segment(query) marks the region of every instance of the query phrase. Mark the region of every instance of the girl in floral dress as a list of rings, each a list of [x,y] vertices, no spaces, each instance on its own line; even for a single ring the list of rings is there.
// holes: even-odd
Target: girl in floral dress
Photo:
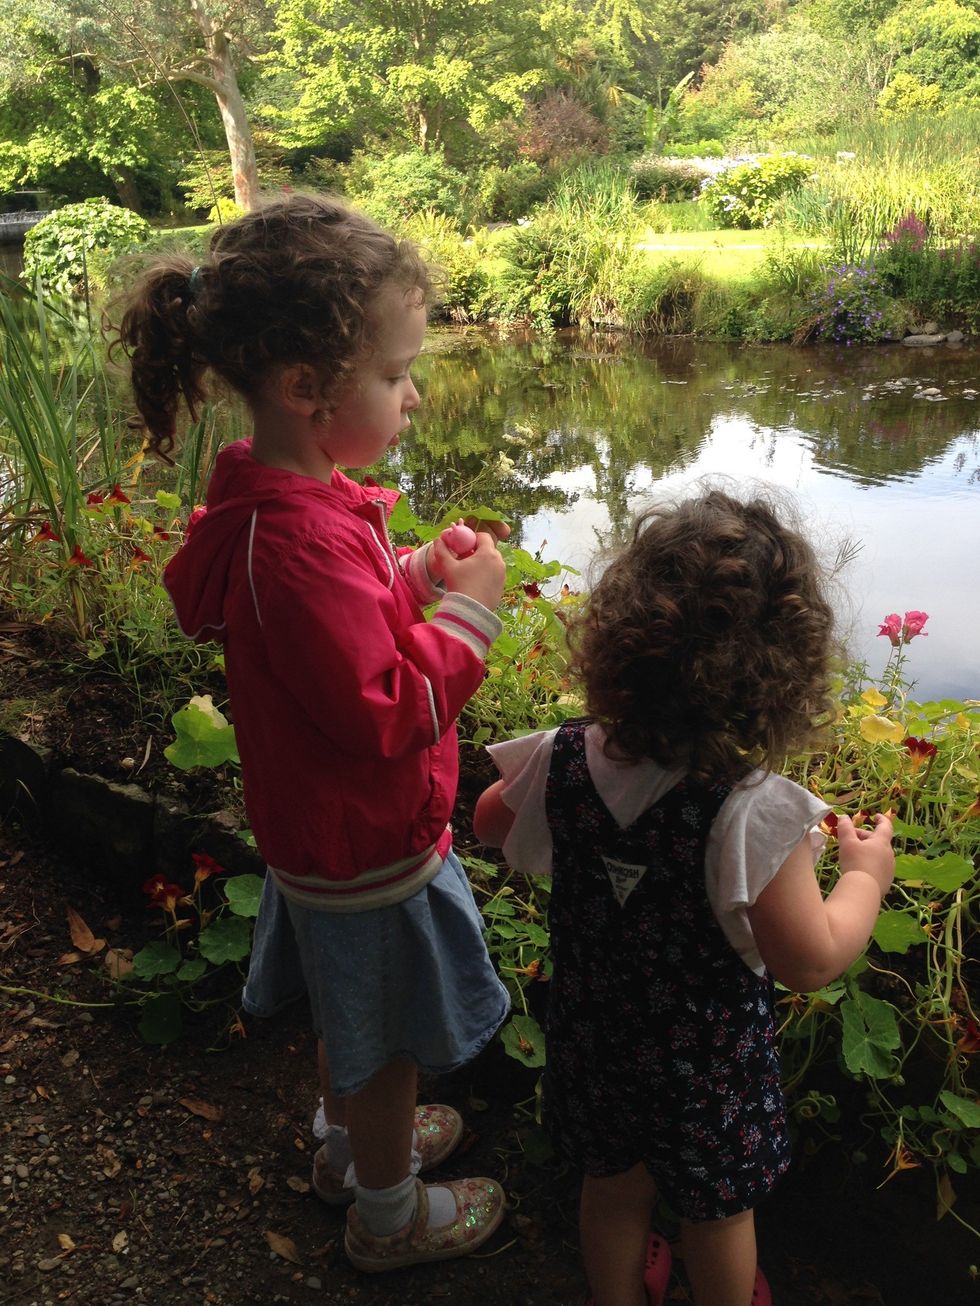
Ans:
[[[871,832],[839,818],[840,876],[825,899],[814,872],[827,805],[778,771],[833,713],[828,684],[833,622],[813,551],[761,498],[744,502],[716,490],[645,513],[631,543],[605,571],[569,634],[590,717],[490,747],[501,777],[478,801],[475,832],[520,871],[553,876],[550,921],[554,971],[549,990],[546,1105],[561,1154],[584,1171],[580,1216],[583,1255],[596,1306],[638,1306],[663,1299],[670,1250],[649,1232],[654,1201],[660,1193],[681,1220],[681,1247],[696,1306],[759,1306],[771,1297],[757,1265],[753,1210],[789,1165],[790,1155],[774,1028],[773,979],[793,990],[812,991],[838,977],[864,949],[893,873],[890,820],[879,815]]]

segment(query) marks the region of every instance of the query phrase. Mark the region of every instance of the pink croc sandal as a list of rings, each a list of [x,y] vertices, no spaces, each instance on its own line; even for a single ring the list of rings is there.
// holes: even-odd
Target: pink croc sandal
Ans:
[[[669,1246],[661,1236],[652,1232],[649,1237],[643,1281],[648,1306],[663,1306],[671,1272],[672,1258]],[[595,1300],[590,1298],[585,1306],[595,1306]]]
[[[755,1283],[753,1290],[752,1301],[752,1306],[772,1306],[772,1295],[767,1281],[762,1271],[757,1267]]]

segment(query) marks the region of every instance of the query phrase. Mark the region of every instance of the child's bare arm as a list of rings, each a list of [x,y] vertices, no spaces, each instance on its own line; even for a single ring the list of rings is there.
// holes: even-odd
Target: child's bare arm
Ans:
[[[505,781],[498,780],[481,794],[477,802],[473,818],[474,831],[478,840],[488,847],[502,847],[514,821],[514,814],[504,803],[502,797]]]
[[[811,992],[838,978],[865,948],[880,908],[881,899],[893,879],[892,823],[887,816],[877,816],[874,831],[857,831],[848,817],[839,817],[838,830],[841,875],[832,891],[824,899],[814,873],[812,855],[806,839],[796,847],[747,913],[761,957],[774,978],[794,991]]]

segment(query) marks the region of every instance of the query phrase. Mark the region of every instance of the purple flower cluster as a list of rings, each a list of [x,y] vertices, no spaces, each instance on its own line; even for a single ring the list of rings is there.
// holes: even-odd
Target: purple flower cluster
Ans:
[[[842,264],[832,269],[826,284],[815,297],[812,306],[817,323],[817,334],[821,340],[848,346],[854,343],[879,341],[889,333],[889,299],[881,278],[870,264]]]

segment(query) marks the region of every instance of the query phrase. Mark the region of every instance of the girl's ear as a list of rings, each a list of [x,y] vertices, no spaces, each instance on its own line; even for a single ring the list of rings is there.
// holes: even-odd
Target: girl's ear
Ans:
[[[289,410],[300,416],[312,416],[314,412],[323,406],[320,378],[313,367],[303,362],[283,367],[277,378],[276,388],[280,402]]]

